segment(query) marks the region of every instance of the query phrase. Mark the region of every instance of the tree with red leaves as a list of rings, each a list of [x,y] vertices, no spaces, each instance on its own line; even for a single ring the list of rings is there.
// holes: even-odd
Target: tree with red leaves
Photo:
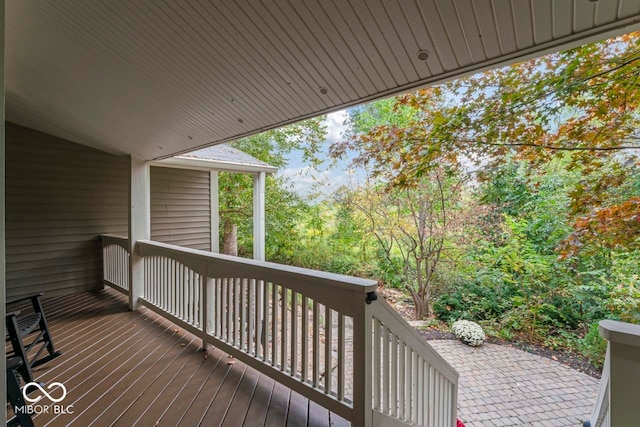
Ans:
[[[467,170],[478,168],[478,178],[483,179],[511,153],[534,166],[541,166],[558,155],[570,158],[569,168],[580,168],[586,177],[571,194],[575,231],[561,246],[562,256],[572,256],[584,248],[594,245],[613,247],[638,244],[640,208],[636,198],[621,199],[616,189],[639,173],[640,130],[640,32],[626,35],[448,82],[368,105],[351,111],[351,132],[345,140],[332,146],[332,153],[338,157],[348,151],[356,151],[355,162],[368,167],[375,175],[388,181],[390,186],[411,186],[435,168],[443,166]]]

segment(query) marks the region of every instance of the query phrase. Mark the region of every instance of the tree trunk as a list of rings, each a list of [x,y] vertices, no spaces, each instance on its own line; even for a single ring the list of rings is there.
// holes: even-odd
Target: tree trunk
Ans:
[[[430,314],[431,291],[431,279],[429,279],[426,284],[423,299],[424,302],[423,313],[424,318],[428,318]]]
[[[428,302],[423,299],[420,295],[408,286],[404,286],[410,293],[412,297],[414,304],[414,320],[422,320],[428,317]]]
[[[230,221],[225,221],[224,226],[223,242],[222,253],[227,255],[238,256],[238,245],[237,232],[238,228],[236,224]]]

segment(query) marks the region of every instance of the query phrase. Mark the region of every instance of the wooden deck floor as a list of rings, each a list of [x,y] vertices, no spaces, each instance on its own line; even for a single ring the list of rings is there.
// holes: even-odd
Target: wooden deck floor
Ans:
[[[178,426],[346,426],[348,422],[214,348],[206,354],[199,349],[199,340],[148,310],[129,312],[125,298],[113,290],[108,290],[88,292],[43,300],[56,346],[64,355],[34,370],[35,380],[46,385],[57,381],[65,385],[68,394],[61,405],[73,405],[73,414],[40,414],[34,417],[35,426]]]

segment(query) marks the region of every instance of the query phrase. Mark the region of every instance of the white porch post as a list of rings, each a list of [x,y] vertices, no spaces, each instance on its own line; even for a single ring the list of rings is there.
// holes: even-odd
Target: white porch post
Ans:
[[[129,260],[129,282],[130,286],[129,297],[129,306],[131,310],[137,310],[140,306],[138,299],[143,293],[144,268],[142,258],[136,252],[136,242],[140,240],[146,240],[150,239],[150,169],[149,164],[131,155],[131,164],[129,194],[129,251],[130,255]]]
[[[353,417],[352,427],[367,427],[371,426],[373,421],[372,396],[372,320],[371,307],[366,301],[365,295],[356,292],[352,300],[354,304],[353,327],[353,346],[354,350],[353,359]]]
[[[5,99],[4,76],[4,45],[5,23],[5,7],[4,0],[0,0],[0,85],[1,89],[0,112],[0,295],[2,299],[2,304],[0,304],[1,317],[5,319],[6,311],[5,305],[6,301],[5,260],[6,255],[5,248]],[[0,367],[0,372],[1,396],[2,402],[6,402],[6,358],[1,358]],[[0,411],[0,425],[6,425],[6,410]],[[6,323],[2,322],[5,334],[6,334]]]
[[[218,171],[210,171],[210,217],[211,239],[211,252],[218,253],[220,252],[219,231],[220,220],[219,211],[219,194],[218,175]]]
[[[254,176],[253,195],[253,259],[264,261],[265,259],[265,190],[266,172],[260,172]]]

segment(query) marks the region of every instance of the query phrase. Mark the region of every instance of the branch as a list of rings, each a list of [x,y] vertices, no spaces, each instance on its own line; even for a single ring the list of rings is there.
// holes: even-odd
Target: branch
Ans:
[[[640,150],[640,145],[633,145],[625,146],[625,145],[609,147],[571,147],[557,146],[523,142],[503,143],[493,143],[488,141],[464,139],[457,139],[457,141],[472,144],[476,144],[503,147],[527,147],[543,149],[554,151],[588,151],[590,152],[628,150]],[[415,143],[425,143],[424,139],[420,138],[406,138]]]
[[[247,212],[241,209],[228,209],[226,210],[222,210],[218,213],[222,214],[226,214],[235,213],[243,216],[247,218],[251,218],[252,216],[251,214],[245,213]]]
[[[640,60],[640,56],[632,56],[631,58],[624,61],[611,68],[606,69],[582,79],[578,79],[567,84],[559,87],[539,94],[530,99],[522,98],[513,100],[513,104],[521,103],[520,106],[524,107],[535,101],[546,98],[569,88],[580,85],[602,76],[618,70],[636,61]],[[631,74],[638,71],[634,69],[628,74]]]
[[[528,147],[544,149],[555,151],[605,151],[628,150],[635,150],[640,149],[640,146],[626,146],[604,147],[565,147],[531,143],[493,143],[486,141],[479,141],[463,140],[463,142],[474,143],[493,146],[512,147]]]

